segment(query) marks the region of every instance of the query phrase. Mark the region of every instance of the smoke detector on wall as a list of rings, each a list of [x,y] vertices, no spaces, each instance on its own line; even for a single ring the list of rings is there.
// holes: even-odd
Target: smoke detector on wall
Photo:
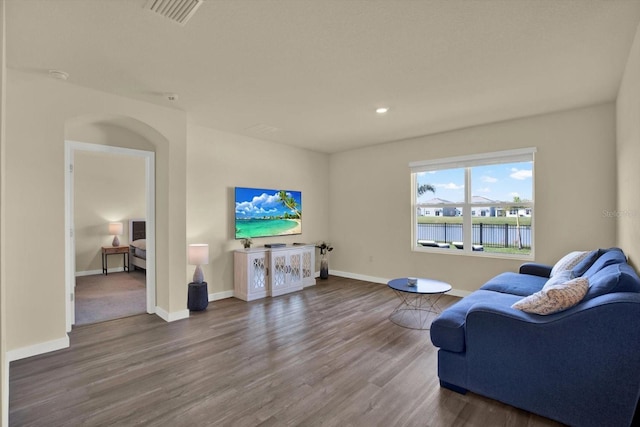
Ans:
[[[144,7],[146,9],[157,13],[179,24],[184,26],[193,15],[203,2],[203,0],[148,0]]]

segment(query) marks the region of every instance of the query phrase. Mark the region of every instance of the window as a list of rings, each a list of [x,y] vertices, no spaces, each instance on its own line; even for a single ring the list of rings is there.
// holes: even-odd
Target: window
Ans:
[[[433,251],[510,257],[533,258],[534,166],[535,147],[484,154],[410,163],[413,207],[412,226],[412,248],[416,251]]]

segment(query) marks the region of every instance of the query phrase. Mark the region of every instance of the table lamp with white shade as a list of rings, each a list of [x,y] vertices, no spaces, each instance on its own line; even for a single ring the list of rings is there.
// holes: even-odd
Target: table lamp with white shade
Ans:
[[[123,223],[119,222],[110,222],[108,228],[109,234],[114,236],[113,243],[112,241],[112,246],[116,247],[120,245],[120,242],[118,236],[123,234]]]
[[[196,265],[196,268],[194,272],[193,279],[193,283],[204,283],[204,275],[200,265],[205,265],[209,263],[209,248],[208,244],[190,244],[188,248],[188,261],[190,265]]]

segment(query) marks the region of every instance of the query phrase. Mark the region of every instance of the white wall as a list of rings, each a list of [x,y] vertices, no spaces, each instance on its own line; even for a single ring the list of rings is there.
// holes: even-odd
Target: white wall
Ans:
[[[408,162],[527,147],[538,147],[535,159],[535,261],[553,263],[569,251],[615,246],[615,221],[602,216],[603,210],[613,210],[616,205],[615,111],[612,103],[592,107],[497,123],[385,144],[332,155],[330,170],[330,210],[331,240],[335,249],[331,254],[330,269],[376,278],[422,276],[448,281],[456,290],[473,291],[491,277],[503,271],[516,271],[522,261],[411,252],[410,174]]]
[[[5,130],[6,122],[5,118],[6,108],[6,62],[5,19],[5,3],[3,0],[0,4],[0,426],[4,427],[8,425],[8,412],[9,376],[8,362],[6,356],[7,345],[6,308],[6,296],[5,253],[5,216],[5,185],[6,181],[5,170],[5,151],[6,143]]]
[[[11,252],[5,255],[4,273],[6,282],[7,314],[7,350],[16,354],[28,353],[33,348],[56,348],[66,340],[65,291],[64,144],[65,139],[80,139],[90,143],[100,143],[101,137],[110,138],[94,126],[89,139],[74,133],[101,118],[122,128],[128,127],[151,145],[156,154],[156,168],[157,306],[167,313],[186,313],[186,289],[183,284],[186,271],[186,116],[183,112],[100,92],[51,79],[40,74],[8,70],[7,77],[6,179],[4,195],[6,204],[6,223],[10,225],[3,235],[5,248],[11,246]]]
[[[129,237],[129,219],[145,217],[146,202],[145,191],[145,160],[140,157],[133,157],[120,154],[76,150],[74,162],[74,227],[76,259],[76,273],[102,273],[102,263],[101,246],[111,246],[113,237],[108,234],[108,222],[123,222],[124,234],[118,238],[123,246],[132,241]],[[123,256],[109,256],[108,268],[123,268]]]
[[[210,264],[202,266],[210,294],[222,294],[233,289],[233,250],[242,248],[241,243],[234,238],[234,186],[297,190],[302,191],[302,235],[253,239],[254,247],[275,241],[287,243],[302,242],[311,243],[329,238],[328,180],[329,168],[329,156],[292,147],[226,133],[194,125],[189,125],[187,157],[187,243],[208,243],[210,247]],[[194,267],[190,265],[184,284],[188,283],[192,277]]]
[[[640,268],[640,169],[639,165],[640,157],[640,24],[639,26],[630,53],[620,88],[617,100],[617,159],[618,163],[617,176],[618,199],[615,219],[618,225],[617,233],[618,245],[625,249],[630,261],[636,268]]]

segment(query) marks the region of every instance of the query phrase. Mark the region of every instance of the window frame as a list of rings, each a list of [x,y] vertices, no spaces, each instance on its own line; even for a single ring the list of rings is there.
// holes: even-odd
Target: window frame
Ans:
[[[411,182],[411,251],[418,252],[473,256],[506,259],[516,259],[529,261],[535,259],[535,154],[538,149],[534,147],[502,151],[413,162],[409,163]],[[520,202],[523,210],[531,212],[531,250],[529,254],[513,254],[479,251],[472,250],[473,225],[472,209],[487,206],[486,202],[472,203],[471,169],[478,166],[496,165],[517,162],[531,162],[532,174],[531,181],[532,199]],[[462,207],[463,227],[463,249],[450,250],[439,248],[418,245],[417,240],[418,208],[432,208],[437,205],[418,203],[417,184],[417,174],[423,172],[461,168],[465,170],[464,176],[465,184],[465,200],[461,202],[438,204],[437,207],[445,208],[450,207]],[[491,204],[491,207],[500,208],[508,213],[514,202],[497,202]]]

